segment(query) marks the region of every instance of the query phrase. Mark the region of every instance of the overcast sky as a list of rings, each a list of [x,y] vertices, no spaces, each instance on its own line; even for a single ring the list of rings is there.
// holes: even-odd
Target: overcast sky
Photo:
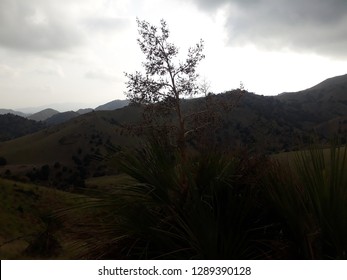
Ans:
[[[239,87],[241,80],[247,90],[264,95],[274,95],[286,91],[298,91],[312,86],[327,78],[346,73],[347,57],[347,0],[158,0],[0,0],[0,108],[9,108],[14,109],[61,103],[76,103],[65,108],[93,107],[115,99],[124,99],[125,83],[124,72],[134,72],[141,69],[143,58],[136,41],[138,36],[136,22],[136,16],[158,26],[161,18],[165,19],[171,32],[171,39],[179,48],[183,59],[189,46],[193,46],[201,37],[205,42],[205,58],[198,68],[200,75],[211,83],[210,90],[216,93]]]

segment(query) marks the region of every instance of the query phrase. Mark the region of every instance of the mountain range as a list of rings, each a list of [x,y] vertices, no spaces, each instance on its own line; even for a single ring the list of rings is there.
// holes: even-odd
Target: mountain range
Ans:
[[[23,117],[25,117],[32,120],[39,121],[44,121],[57,114],[69,112],[73,112],[77,113],[77,114],[73,116],[82,115],[88,113],[94,110],[98,111],[103,110],[114,110],[128,105],[130,101],[126,100],[121,100],[117,99],[112,101],[105,104],[99,106],[94,109],[92,108],[88,108],[80,109],[76,111],[69,111],[61,112],[57,110],[50,108],[43,109],[31,114],[18,111],[10,109],[0,109],[0,115],[9,114],[17,115]]]
[[[22,112],[18,111],[17,111],[10,109],[0,109],[0,115],[9,114],[17,115],[22,117],[26,117],[28,115]]]
[[[94,109],[90,108],[80,109],[76,111],[72,111],[60,112],[54,109],[50,108],[44,109],[32,114],[26,114],[19,111],[15,111],[10,109],[0,109],[0,141],[4,141],[19,137],[24,135],[38,131],[45,127],[55,125],[66,122],[76,117],[89,113],[93,111],[108,110],[113,110],[121,108],[129,104],[129,100],[118,100],[118,99],[99,106]]]
[[[41,120],[46,117],[45,122],[37,122],[21,117],[8,114],[0,116],[0,150],[0,156],[7,160],[7,168],[12,167],[13,171],[20,166],[52,165],[57,162],[75,169],[83,173],[82,177],[89,176],[105,170],[107,165],[104,161],[110,153],[117,151],[136,144],[141,138],[130,137],[127,133],[120,133],[129,124],[141,122],[143,109],[141,106],[125,106],[127,102],[118,100],[85,112],[73,112],[57,113],[51,109],[34,116]],[[347,128],[347,75],[329,78],[317,85],[299,92],[288,92],[275,96],[263,96],[244,91],[242,96],[237,105],[221,114],[221,120],[216,133],[215,140],[217,145],[230,148],[243,147],[251,151],[263,153],[276,153],[300,148],[308,142],[313,135],[318,136],[322,141],[326,141],[334,135],[338,135],[342,140],[346,142]],[[217,94],[211,94],[211,100],[217,104],[231,104],[235,98],[235,90]],[[196,98],[183,101],[185,110],[189,112],[201,108],[205,103],[204,98]],[[121,108],[109,110],[118,104]],[[17,123],[20,118],[24,124]],[[3,118],[7,119],[5,126]]]

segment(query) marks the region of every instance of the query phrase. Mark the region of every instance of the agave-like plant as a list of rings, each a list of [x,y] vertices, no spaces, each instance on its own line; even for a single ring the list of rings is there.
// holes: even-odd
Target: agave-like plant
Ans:
[[[283,252],[277,257],[282,258],[304,258],[310,259],[315,258],[315,248],[317,232],[317,227],[316,222],[310,211],[309,205],[310,203],[302,185],[298,181],[289,165],[280,165],[277,163],[273,163],[268,175],[264,178],[263,182],[269,196],[269,203],[275,208],[271,218],[273,222],[278,224],[277,228],[277,232],[272,240],[268,240],[269,243],[274,245],[279,248],[283,248]],[[278,218],[274,217],[276,212]],[[273,241],[277,238],[277,243]]]
[[[187,157],[183,160],[178,152],[160,143],[153,142],[144,148],[135,152],[125,153],[118,157],[117,162],[124,174],[118,177],[117,187],[108,190],[96,195],[94,199],[86,200],[79,208],[91,209],[99,211],[97,222],[81,225],[79,234],[84,241],[78,243],[79,257],[91,258],[170,259],[242,259],[259,258],[263,254],[257,241],[257,234],[263,230],[259,217],[261,207],[256,201],[256,188],[260,166],[260,161],[251,158],[212,153]]]
[[[347,178],[346,147],[342,147],[333,142],[329,150],[319,146],[311,147],[309,150],[298,152],[294,159],[294,168],[278,166],[271,173],[270,180],[265,183],[272,201],[284,219],[290,233],[292,239],[299,249],[297,257],[306,258],[347,258]]]
[[[304,186],[310,199],[310,203],[311,211],[315,217],[319,225],[322,242],[324,257],[347,258],[347,176],[346,147],[339,147],[336,143],[332,143],[328,153],[321,148],[316,148],[299,154],[296,160],[298,175]]]

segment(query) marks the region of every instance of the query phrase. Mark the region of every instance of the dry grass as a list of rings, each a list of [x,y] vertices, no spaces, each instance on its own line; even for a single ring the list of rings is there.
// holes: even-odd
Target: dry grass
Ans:
[[[62,249],[53,257],[61,258],[65,258],[64,244],[68,239],[64,229],[65,225],[61,225],[58,221],[49,218],[51,214],[62,208],[70,207],[83,198],[82,196],[68,193],[31,184],[26,184],[8,180],[0,179],[0,259],[14,259],[31,258],[36,256],[25,254],[24,251],[36,238],[53,226],[55,238],[62,243]]]

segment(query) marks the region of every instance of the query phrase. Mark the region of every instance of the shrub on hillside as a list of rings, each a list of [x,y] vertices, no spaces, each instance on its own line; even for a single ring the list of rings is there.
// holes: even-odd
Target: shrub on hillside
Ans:
[[[332,143],[330,150],[325,150],[321,147],[315,147],[305,151],[298,152],[293,163],[293,168],[279,165],[274,167],[265,184],[271,201],[281,220],[280,224],[282,235],[282,246],[290,244],[290,249],[292,253],[292,258],[311,259],[347,259],[347,206],[346,202],[347,196],[347,148]]]
[[[84,209],[102,210],[102,222],[89,226],[82,224],[77,235],[87,237],[84,248],[79,248],[79,257],[95,259],[104,258],[159,259],[239,259],[264,258],[265,248],[259,240],[263,239],[263,221],[264,205],[259,202],[258,182],[263,173],[265,164],[263,160],[245,155],[223,155],[216,153],[203,154],[182,159],[178,150],[171,151],[159,144],[155,144],[133,153],[125,154],[119,160],[120,169],[128,175],[118,176],[114,187],[98,193],[98,199],[79,205]]]

